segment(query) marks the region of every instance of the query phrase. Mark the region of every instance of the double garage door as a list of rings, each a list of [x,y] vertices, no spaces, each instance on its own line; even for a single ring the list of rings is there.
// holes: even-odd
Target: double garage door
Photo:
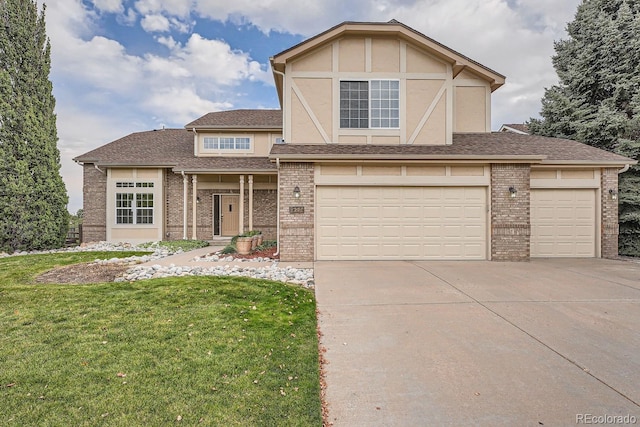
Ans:
[[[487,211],[487,187],[370,187],[322,186],[317,188],[317,260],[343,259],[347,260],[442,259],[486,259]]]
[[[488,258],[487,249],[487,187],[408,187],[318,186],[317,191],[317,236],[316,259],[321,260],[376,260],[427,259],[483,260]],[[596,257],[596,202],[594,189],[532,189],[531,194],[531,257]]]

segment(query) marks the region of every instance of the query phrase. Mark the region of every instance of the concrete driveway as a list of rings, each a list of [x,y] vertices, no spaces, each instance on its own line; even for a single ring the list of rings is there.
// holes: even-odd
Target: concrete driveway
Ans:
[[[473,262],[319,262],[315,264],[316,292],[320,314],[321,344],[326,348],[327,396],[330,420],[337,426],[389,426],[484,425],[552,426],[624,421],[640,423],[640,263],[593,259],[572,260],[536,260],[525,263]]]

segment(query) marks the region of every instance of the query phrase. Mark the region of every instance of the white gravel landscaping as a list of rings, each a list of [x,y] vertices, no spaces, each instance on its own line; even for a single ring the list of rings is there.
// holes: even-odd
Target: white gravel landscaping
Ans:
[[[284,267],[279,267],[277,262],[273,262],[271,265],[261,266],[246,266],[248,267],[233,265],[197,266],[175,266],[173,263],[168,266],[155,265],[151,266],[135,266],[129,269],[124,276],[116,279],[116,282],[141,280],[157,278],[172,277],[197,276],[235,276],[278,281],[300,285],[309,288],[314,288],[314,282],[313,269],[298,269],[290,266]]]
[[[113,243],[103,241],[79,246],[37,251],[18,251],[11,254],[4,252],[0,252],[0,258],[12,256],[37,255],[40,254],[67,253],[87,252],[106,251],[130,251],[153,252],[152,254],[144,256],[150,257],[147,261],[155,259],[159,259],[167,256],[183,252],[181,248],[176,251],[172,251],[165,247],[159,247],[157,242],[151,243],[149,247],[140,247],[127,242]],[[119,258],[119,260],[143,258],[139,257]]]

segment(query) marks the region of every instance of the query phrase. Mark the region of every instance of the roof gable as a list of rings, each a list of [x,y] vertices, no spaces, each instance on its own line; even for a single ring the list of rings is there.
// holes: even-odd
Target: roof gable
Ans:
[[[281,88],[283,76],[279,73],[284,72],[286,63],[347,35],[360,35],[376,37],[383,36],[395,36],[416,46],[452,66],[454,78],[464,70],[470,70],[475,74],[490,82],[492,91],[497,89],[505,83],[505,76],[453,50],[404,24],[394,20],[387,22],[344,22],[332,28],[279,53],[270,58],[271,63],[277,88]]]
[[[186,129],[228,130],[231,129],[254,130],[264,130],[273,129],[278,130],[282,128],[282,110],[264,109],[240,109],[233,110],[214,112],[209,113],[193,121],[185,126]]]

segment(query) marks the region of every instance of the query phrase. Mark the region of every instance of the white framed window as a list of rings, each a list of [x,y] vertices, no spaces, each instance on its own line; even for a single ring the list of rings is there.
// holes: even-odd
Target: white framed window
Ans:
[[[246,151],[251,149],[251,138],[247,137],[203,137],[203,148],[206,150],[239,150]]]
[[[399,128],[399,111],[400,107],[399,94],[399,80],[370,80],[366,81],[340,81],[340,128]]]
[[[130,190],[130,192],[118,192],[115,194],[116,224],[153,224],[154,218],[154,194],[142,191]],[[116,188],[154,188],[154,182],[116,182]]]

